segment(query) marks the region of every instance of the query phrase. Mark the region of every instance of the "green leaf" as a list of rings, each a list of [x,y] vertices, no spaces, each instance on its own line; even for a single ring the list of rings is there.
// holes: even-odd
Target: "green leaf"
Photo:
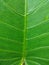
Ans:
[[[0,0],[0,65],[49,65],[49,0]]]

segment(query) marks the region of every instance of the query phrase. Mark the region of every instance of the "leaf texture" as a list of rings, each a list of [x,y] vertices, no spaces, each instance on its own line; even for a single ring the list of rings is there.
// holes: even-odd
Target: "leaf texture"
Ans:
[[[0,0],[0,65],[49,65],[49,0],[19,0],[21,1],[15,0]]]

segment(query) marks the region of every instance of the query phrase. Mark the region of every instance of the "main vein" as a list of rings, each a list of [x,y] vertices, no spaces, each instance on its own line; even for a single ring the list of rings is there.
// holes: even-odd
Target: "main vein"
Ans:
[[[26,9],[26,0],[25,1],[25,11],[24,22],[24,36],[23,47],[23,62],[25,62],[26,50],[25,51],[26,47],[26,33],[27,21],[27,17],[26,12],[27,14]]]

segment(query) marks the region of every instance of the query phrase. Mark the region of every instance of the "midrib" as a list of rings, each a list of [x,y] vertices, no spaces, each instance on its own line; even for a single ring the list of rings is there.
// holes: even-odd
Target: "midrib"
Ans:
[[[25,62],[26,50],[26,33],[27,21],[27,16],[26,12],[27,14],[26,9],[26,0],[25,1],[25,9],[24,20],[24,36],[23,47],[23,62]]]

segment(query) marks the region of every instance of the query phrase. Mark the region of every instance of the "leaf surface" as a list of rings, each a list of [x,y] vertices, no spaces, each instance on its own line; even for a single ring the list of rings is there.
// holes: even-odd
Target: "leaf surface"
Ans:
[[[49,65],[49,0],[19,0],[21,1],[15,0],[0,0],[0,65]]]

